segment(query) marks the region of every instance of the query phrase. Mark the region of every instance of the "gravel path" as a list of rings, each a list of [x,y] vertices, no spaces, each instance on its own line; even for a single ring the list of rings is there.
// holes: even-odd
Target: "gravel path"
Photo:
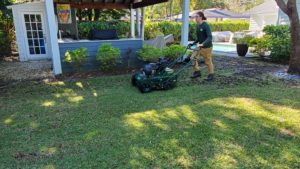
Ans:
[[[41,61],[21,62],[7,62],[3,61],[1,62],[0,63],[0,86],[2,82],[3,84],[16,81],[29,80],[36,80],[48,78],[53,78],[52,69],[52,62],[50,61]]]

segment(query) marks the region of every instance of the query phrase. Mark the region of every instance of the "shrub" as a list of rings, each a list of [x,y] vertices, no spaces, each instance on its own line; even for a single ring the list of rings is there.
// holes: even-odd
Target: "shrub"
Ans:
[[[285,25],[280,25],[278,26],[266,26],[263,31],[265,32],[265,35],[261,38],[257,38],[251,41],[250,45],[254,47],[254,52],[258,53],[260,55],[266,51],[271,51],[271,55],[270,56],[272,61],[279,62],[285,62],[289,60],[291,48],[291,36],[289,26]]]
[[[95,22],[79,22],[78,25],[79,33],[81,38],[88,38],[90,34],[91,28],[98,29],[116,29],[118,34],[120,38],[125,37],[129,34],[130,30],[130,23],[125,21],[112,21],[108,22],[100,21]],[[166,21],[162,22],[145,22],[145,39],[150,39],[154,38],[158,35],[164,35],[173,34],[175,41],[180,41],[181,33],[181,22],[175,22]],[[223,21],[221,22],[209,22],[213,32],[214,31],[230,31],[234,32],[238,31],[247,30],[249,27],[249,22],[245,21]],[[196,29],[197,23],[193,22],[189,22],[189,40],[195,40],[196,36]]]
[[[264,56],[265,54],[265,52],[269,51],[270,46],[269,41],[270,43],[270,37],[266,35],[261,38],[255,38],[250,41],[249,45],[250,47],[254,47],[253,53],[257,53],[260,56]]]
[[[80,38],[88,38],[90,37],[90,33],[92,29],[99,30],[117,29],[117,33],[119,37],[120,38],[125,38],[130,31],[130,23],[128,22],[122,21],[124,22],[114,21],[107,22],[101,21],[97,21],[99,22],[80,22],[78,23],[78,27]]]
[[[143,48],[138,51],[138,57],[139,59],[144,61],[147,62],[151,62],[156,61],[161,57],[163,56],[163,53],[161,49],[153,47],[148,45],[144,45]]]
[[[184,54],[186,47],[179,45],[174,44],[170,46],[163,49],[163,54],[165,57],[173,60]]]
[[[83,48],[83,47],[78,49],[72,50],[67,50],[67,52],[66,52],[64,57],[64,61],[68,63],[73,63],[76,69],[80,70],[82,66],[86,61],[88,53],[87,48]]]
[[[114,48],[111,44],[107,43],[105,43],[101,45],[102,46],[98,48],[96,59],[99,61],[101,66],[100,69],[104,71],[111,70],[118,62],[120,55],[120,50],[118,48]]]
[[[247,35],[241,38],[234,38],[234,42],[237,44],[245,44],[249,45],[252,39],[253,41],[254,37],[249,35]]]
[[[288,61],[290,57],[291,47],[291,37],[290,30],[289,26],[285,25],[280,25],[278,26],[266,26],[263,31],[265,32],[268,37],[269,35],[269,48],[271,51],[271,57],[272,61],[279,62],[284,62]]]

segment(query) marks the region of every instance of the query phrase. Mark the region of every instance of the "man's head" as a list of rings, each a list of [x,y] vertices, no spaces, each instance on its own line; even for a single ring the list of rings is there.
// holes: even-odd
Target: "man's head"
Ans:
[[[197,12],[194,17],[195,17],[195,21],[200,24],[203,23],[206,19],[207,21],[207,19],[204,14],[204,13],[200,11],[201,12]]]

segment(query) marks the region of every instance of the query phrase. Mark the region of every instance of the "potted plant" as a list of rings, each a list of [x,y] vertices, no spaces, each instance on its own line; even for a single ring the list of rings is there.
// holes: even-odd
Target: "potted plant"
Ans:
[[[246,55],[248,51],[250,41],[255,37],[249,36],[251,35],[247,35],[241,38],[235,38],[235,43],[237,44],[236,46],[238,55],[241,56],[246,56]]]

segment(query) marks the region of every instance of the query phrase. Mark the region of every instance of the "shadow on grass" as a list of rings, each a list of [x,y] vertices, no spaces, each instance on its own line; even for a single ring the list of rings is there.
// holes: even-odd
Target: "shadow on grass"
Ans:
[[[4,155],[0,162],[0,168],[28,166],[26,167],[79,168],[85,167],[90,168],[212,168],[298,168],[300,163],[300,129],[299,118],[300,114],[299,91],[290,89],[279,89],[286,94],[277,94],[279,86],[266,86],[262,87],[246,86],[219,89],[215,86],[211,85],[180,87],[168,92],[156,92],[144,95],[129,85],[127,76],[104,78],[65,83],[61,82],[43,85],[21,87],[1,98],[1,137],[1,149],[0,153]]]

